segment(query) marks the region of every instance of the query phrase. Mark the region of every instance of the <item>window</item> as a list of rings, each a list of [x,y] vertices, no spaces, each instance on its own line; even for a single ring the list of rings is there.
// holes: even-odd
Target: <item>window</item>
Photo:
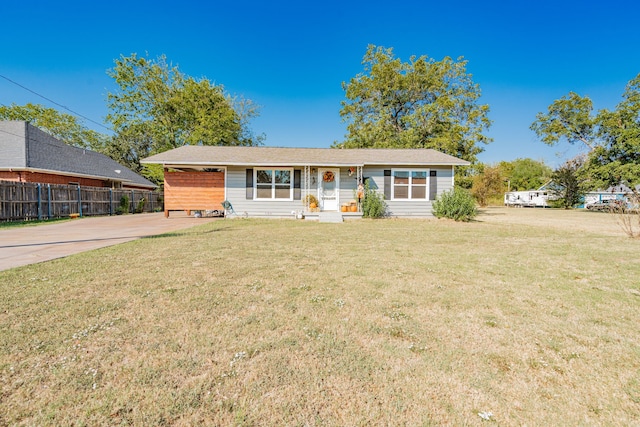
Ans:
[[[292,182],[293,184],[292,176],[293,174],[291,169],[255,169],[256,181],[256,199],[292,199]]]
[[[392,198],[395,199],[419,199],[423,200],[427,199],[427,170],[394,170],[392,174],[393,181],[392,186],[393,191]]]

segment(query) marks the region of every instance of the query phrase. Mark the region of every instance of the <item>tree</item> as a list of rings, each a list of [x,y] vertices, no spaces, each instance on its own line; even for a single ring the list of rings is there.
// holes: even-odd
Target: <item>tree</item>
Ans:
[[[582,97],[572,92],[559,100],[554,101],[548,109],[548,114],[539,113],[531,127],[545,144],[554,145],[563,139],[573,144],[577,142],[583,143],[588,150],[582,173],[590,182],[590,187],[594,189],[602,189],[622,183],[632,186],[640,184],[640,73],[629,82],[623,95],[623,101],[612,111],[604,109],[594,114],[592,101],[587,97]]]
[[[485,166],[480,174],[477,174],[473,179],[473,184],[471,189],[471,193],[481,207],[487,206],[490,199],[501,198],[505,190],[505,181],[498,167],[489,166]]]
[[[586,172],[594,187],[599,188],[606,188],[612,185],[623,183],[633,186],[640,184],[640,74],[629,82],[623,95],[623,101],[617,105],[614,111],[603,110],[598,114],[599,126],[599,138],[604,142],[592,151],[585,166]]]
[[[161,56],[155,60],[132,55],[128,57],[121,56],[107,73],[118,85],[119,91],[107,94],[107,101],[110,112],[106,120],[112,124],[116,134],[110,149],[113,155],[136,171],[140,171],[140,159],[152,154],[185,145],[259,145],[265,136],[255,136],[248,127],[249,120],[258,115],[258,107],[249,100],[235,99],[225,93],[223,85],[215,85],[205,78],[197,80],[180,72],[178,67],[167,64],[165,56]]]
[[[566,209],[570,209],[581,203],[585,193],[585,180],[581,176],[580,171],[583,165],[583,161],[580,157],[568,161],[553,172],[552,177],[551,188],[558,197],[559,204]]]
[[[497,165],[505,181],[508,182],[508,188],[513,191],[520,191],[537,189],[546,183],[551,179],[552,169],[543,162],[534,160],[530,158],[520,158],[509,162],[503,161]]]
[[[13,103],[9,106],[0,105],[0,120],[15,120],[26,121],[46,132],[52,136],[65,143],[74,146],[100,151],[104,146],[105,142],[108,137],[88,128],[76,117],[42,105],[28,103],[23,106],[20,106]]]
[[[564,138],[571,144],[581,142],[591,150],[595,149],[597,128],[597,118],[593,116],[593,104],[590,98],[583,97],[571,91],[567,96],[553,102],[548,108],[548,114],[538,113],[536,116],[536,120],[530,127],[545,144],[552,146],[557,144],[560,140]]]
[[[482,133],[491,125],[488,117],[489,107],[478,103],[480,90],[466,70],[467,61],[459,58],[456,62],[447,56],[439,62],[422,55],[418,58],[412,56],[407,64],[394,57],[393,50],[369,45],[363,60],[364,72],[357,75],[348,82],[342,84],[347,100],[342,102],[341,117],[348,123],[346,140],[333,146],[345,148],[432,148],[472,162],[476,162],[476,157],[483,149],[480,144],[488,144],[491,140]]]

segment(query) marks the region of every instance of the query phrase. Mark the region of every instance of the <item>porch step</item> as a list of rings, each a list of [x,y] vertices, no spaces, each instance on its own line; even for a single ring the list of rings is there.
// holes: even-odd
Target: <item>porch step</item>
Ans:
[[[332,223],[342,223],[343,221],[343,217],[341,213],[339,212],[320,212],[318,217],[319,221],[319,222]]]

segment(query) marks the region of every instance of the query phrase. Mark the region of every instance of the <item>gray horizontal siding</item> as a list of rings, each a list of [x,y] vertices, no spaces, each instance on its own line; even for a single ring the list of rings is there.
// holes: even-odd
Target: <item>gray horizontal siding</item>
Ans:
[[[394,217],[433,217],[432,208],[432,202],[427,200],[419,201],[401,200],[403,201],[395,200],[388,200],[386,201],[388,208],[388,215]]]
[[[385,200],[388,207],[388,212],[390,216],[399,217],[432,217],[433,200]],[[436,197],[445,192],[453,189],[453,171],[451,167],[427,167],[427,169],[437,171],[437,190]],[[362,176],[371,178],[377,191],[382,195],[384,194],[384,169],[393,169],[396,167],[390,166],[378,168],[365,168]],[[403,166],[402,169],[425,169],[425,166]]]
[[[357,180],[357,174],[354,174],[350,177],[348,173],[348,168],[340,168],[340,185],[339,200],[338,207],[342,204],[351,202],[351,201],[356,199],[356,195],[355,192],[357,188],[358,181]]]
[[[241,168],[233,167],[227,168],[226,181],[226,198],[232,205],[236,214],[251,217],[292,217],[292,211],[299,211],[305,209],[301,200],[250,200],[246,199],[246,167]]]
[[[237,214],[252,217],[292,217],[292,211],[299,211],[305,208],[301,200],[246,200],[246,167],[228,167],[226,177],[226,198],[232,205]],[[390,215],[396,217],[432,217],[432,200],[419,201],[415,200],[386,200]],[[340,181],[339,204],[347,203],[356,198],[354,192],[357,187],[357,178],[355,174],[351,178],[348,174],[348,168],[340,168]],[[373,188],[380,194],[384,195],[384,170],[393,167],[364,167],[363,176],[370,179]],[[452,167],[430,168],[437,171],[437,194],[439,195],[453,187]],[[302,196],[305,194],[304,183],[305,185],[304,167],[293,167],[302,170]],[[317,196],[317,185],[312,185],[311,193]]]
[[[437,171],[437,194],[438,196],[445,192],[453,189],[453,169],[450,167],[443,168],[430,168]]]

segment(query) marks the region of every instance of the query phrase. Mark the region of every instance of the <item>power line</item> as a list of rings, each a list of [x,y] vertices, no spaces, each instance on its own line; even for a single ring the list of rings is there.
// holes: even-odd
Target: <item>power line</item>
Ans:
[[[32,90],[21,84],[16,82],[9,78],[5,76],[0,74],[0,77],[14,84],[19,87],[32,93],[64,109],[77,116],[82,118],[103,128],[107,130],[111,130],[110,128],[83,115],[74,111],[69,108],[54,101]]]

